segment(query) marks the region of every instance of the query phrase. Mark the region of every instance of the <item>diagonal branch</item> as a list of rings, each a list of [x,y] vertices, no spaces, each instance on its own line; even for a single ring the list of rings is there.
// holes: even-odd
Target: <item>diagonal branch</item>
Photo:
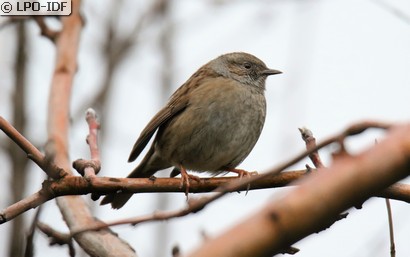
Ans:
[[[42,153],[22,135],[7,121],[2,117],[0,115],[0,129],[12,140],[25,152],[26,152],[28,157],[33,161],[44,171],[45,171],[47,175],[53,178],[58,179],[63,177],[67,175],[66,171],[47,161]]]
[[[275,255],[283,249],[305,237],[324,228],[340,213],[371,196],[399,180],[408,176],[410,169],[410,123],[396,126],[390,130],[383,141],[358,155],[348,155],[338,156],[326,171],[313,173],[300,182],[298,187],[282,198],[274,200],[259,211],[221,235],[206,242],[196,250],[187,256],[195,257],[212,256],[238,257],[243,256],[265,257]]]

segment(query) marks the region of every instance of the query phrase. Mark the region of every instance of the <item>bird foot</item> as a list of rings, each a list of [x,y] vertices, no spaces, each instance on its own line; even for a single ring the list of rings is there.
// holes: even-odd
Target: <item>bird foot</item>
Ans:
[[[233,168],[235,169],[231,169],[228,171],[233,172],[238,174],[238,178],[240,179],[244,177],[251,177],[253,175],[258,175],[258,172],[254,171],[253,172],[249,172],[245,170],[241,169],[237,169]],[[245,197],[250,189],[250,184],[251,183],[247,184],[247,187],[245,195]]]
[[[185,186],[185,194],[188,201],[188,196],[190,185],[190,180],[194,180],[198,182],[200,181],[200,178],[197,176],[190,174],[187,173],[186,169],[181,166],[180,170],[181,174],[181,188]]]
[[[254,171],[253,172],[249,172],[245,170],[241,169],[237,169],[233,168],[235,169],[229,169],[228,171],[230,172],[237,173],[239,178],[245,177],[243,176],[249,177],[253,175],[258,175],[258,172]]]

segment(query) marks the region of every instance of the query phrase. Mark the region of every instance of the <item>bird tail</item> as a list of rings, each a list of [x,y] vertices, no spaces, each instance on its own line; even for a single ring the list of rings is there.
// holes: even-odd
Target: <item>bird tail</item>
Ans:
[[[102,200],[100,204],[101,205],[111,204],[112,208],[115,209],[119,209],[124,206],[127,201],[133,196],[133,193],[127,193],[117,192],[115,193],[107,194]],[[127,178],[147,178],[152,176],[157,170],[146,170],[146,166],[144,162],[143,162],[138,166],[129,174]]]

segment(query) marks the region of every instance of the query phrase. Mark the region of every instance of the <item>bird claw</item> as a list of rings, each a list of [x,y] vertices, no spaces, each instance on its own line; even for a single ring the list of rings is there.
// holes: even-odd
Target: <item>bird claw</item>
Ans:
[[[245,170],[241,169],[232,169],[228,171],[236,173],[238,174],[238,178],[241,179],[244,177],[250,177],[254,175],[258,175],[258,172],[254,171],[253,172],[249,172]],[[246,196],[250,189],[250,182],[249,184],[248,182],[246,191],[245,196]]]
[[[231,169],[228,171],[232,172],[237,173],[239,178],[241,178],[245,176],[248,177],[250,177],[254,175],[258,175],[258,172],[256,171],[249,172],[245,170],[241,169]]]
[[[190,180],[194,180],[198,182],[200,181],[200,178],[197,176],[190,174],[187,173],[185,169],[181,167],[181,184],[180,186],[182,189],[185,185],[185,195],[188,201],[188,196],[190,185]]]

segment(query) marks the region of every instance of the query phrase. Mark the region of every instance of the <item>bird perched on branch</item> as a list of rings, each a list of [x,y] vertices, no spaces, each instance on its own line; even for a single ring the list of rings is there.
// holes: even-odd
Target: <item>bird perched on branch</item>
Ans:
[[[246,171],[236,168],[249,154],[259,138],[265,121],[266,109],[266,102],[264,94],[266,78],[271,75],[280,74],[278,70],[270,69],[259,59],[251,54],[240,52],[235,52],[222,55],[204,65],[197,71],[179,88],[174,92],[169,101],[151,120],[140,134],[130,154],[128,161],[132,162],[137,158],[148,143],[151,137],[157,132],[154,140],[147,153],[139,165],[129,174],[127,178],[143,178],[150,177],[158,171],[171,167],[175,167],[171,174],[175,175],[181,173],[183,184],[188,192],[190,179],[198,179],[198,177],[188,174],[187,170],[199,172],[207,172],[216,175],[222,172],[236,172],[239,176],[248,175]],[[119,191],[105,196],[101,203],[101,205],[111,203],[112,207],[116,209],[121,208],[133,194]]]

